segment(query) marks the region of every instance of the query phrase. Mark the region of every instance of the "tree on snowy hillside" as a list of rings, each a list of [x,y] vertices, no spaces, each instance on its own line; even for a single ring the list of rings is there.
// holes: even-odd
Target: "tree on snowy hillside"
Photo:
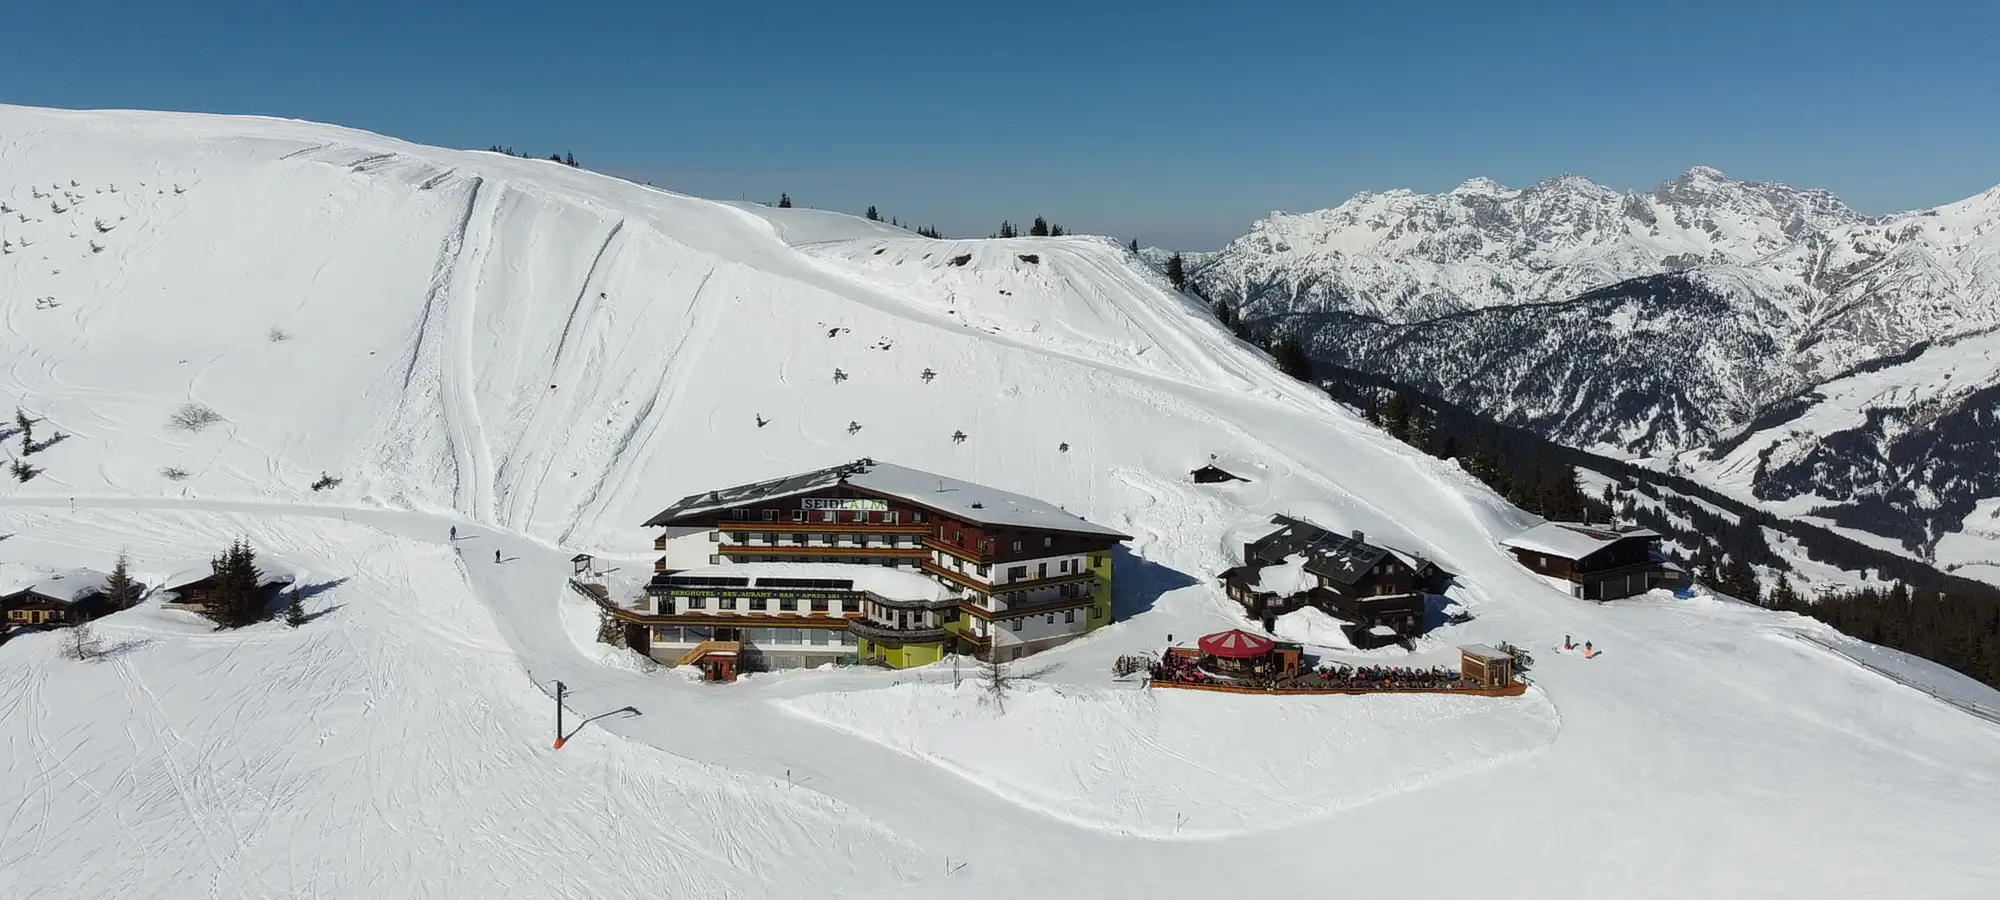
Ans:
[[[1009,220],[1003,220],[999,229],[995,236],[999,238],[1015,238],[1019,236],[1019,232],[1016,226]]]
[[[102,644],[89,621],[82,621],[71,627],[69,631],[65,649],[68,654],[80,661],[90,660],[102,654]]]
[[[1312,377],[1312,365],[1303,348],[1298,342],[1290,338],[1280,338],[1271,345],[1271,352],[1280,370],[1293,378],[1303,381],[1310,381]]]
[[[1036,216],[1029,231],[1029,236],[1050,236],[1050,226],[1044,217],[1040,216]]]
[[[105,592],[113,609],[120,610],[132,608],[139,602],[143,588],[131,575],[128,556],[122,551],[117,558],[106,584]]]
[[[869,205],[865,213],[865,218],[870,221],[881,221],[876,205]]]
[[[989,648],[986,659],[982,661],[980,673],[980,687],[983,694],[982,700],[993,705],[1000,714],[1004,715],[1006,696],[1015,689],[1015,680],[1010,671],[1008,664],[1000,659],[996,650]]]
[[[1169,257],[1166,266],[1166,277],[1176,290],[1185,290],[1187,285],[1187,277],[1184,260],[1181,254],[1177,252]]]
[[[22,410],[17,408],[15,421],[16,427],[21,437],[23,447],[22,456],[30,455],[34,452],[33,429],[36,420],[29,416]]]
[[[788,209],[793,207],[793,202],[787,193],[781,193],[781,196],[776,207]]]
[[[255,563],[254,551],[247,541],[239,540],[232,543],[222,556],[212,560],[214,583],[205,611],[222,628],[238,628],[266,618],[262,595],[259,589],[260,575]]]

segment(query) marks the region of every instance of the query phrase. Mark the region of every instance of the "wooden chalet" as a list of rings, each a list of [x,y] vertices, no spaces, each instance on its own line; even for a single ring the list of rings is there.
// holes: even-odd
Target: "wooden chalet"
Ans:
[[[1213,464],[1209,464],[1192,471],[1189,476],[1196,483],[1206,484],[1248,480]]]
[[[1461,646],[1461,683],[1470,688],[1493,690],[1508,688],[1514,684],[1517,665],[1513,655],[1484,644]]]
[[[1223,590],[1269,630],[1278,616],[1311,606],[1347,623],[1343,630],[1356,647],[1368,648],[1406,640],[1422,633],[1427,607],[1426,595],[1446,590],[1454,575],[1421,556],[1367,543],[1361,531],[1343,536],[1300,519],[1278,514],[1271,522],[1279,528],[1244,545],[1244,564],[1222,573]]]
[[[1613,525],[1561,522],[1546,522],[1501,542],[1523,566],[1537,573],[1568,581],[1573,597],[1600,601],[1627,597],[1656,588],[1674,589],[1680,586],[1684,578],[1681,568],[1665,558],[1658,546],[1662,535],[1645,528],[1619,528]]]
[[[654,547],[662,553],[647,591],[655,605],[651,615],[673,617],[646,625],[705,628],[762,627],[762,623],[732,621],[739,616],[797,616],[797,628],[836,628],[860,660],[901,667],[931,663],[954,651],[1011,659],[1054,646],[1111,622],[1112,549],[1129,536],[1082,519],[1045,501],[918,470],[864,459],[839,466],[685,497],[645,523],[664,530]],[[751,605],[719,609],[690,607],[689,577],[757,580],[757,584],[716,585],[755,593],[739,598]],[[790,599],[823,605],[785,607],[786,595],[768,593],[767,579],[852,582],[844,588],[812,588],[828,595]],[[934,597],[904,581],[877,591],[854,566],[874,567],[929,579]],[[774,650],[751,635],[743,660],[778,667],[813,655]],[[747,564],[812,565],[815,572],[786,574],[723,571]],[[687,643],[685,631],[668,652]]]
[[[206,611],[215,585],[213,570],[205,568],[178,574],[162,583],[161,588],[171,594],[161,605],[165,608]],[[292,574],[259,569],[259,588],[267,605],[275,604],[279,594],[294,583],[295,578]]]
[[[70,569],[52,572],[39,571],[11,572],[0,598],[0,610],[4,610],[4,621],[7,626],[42,627],[70,625],[100,617],[113,611],[110,597],[106,590],[108,575],[91,569]]]

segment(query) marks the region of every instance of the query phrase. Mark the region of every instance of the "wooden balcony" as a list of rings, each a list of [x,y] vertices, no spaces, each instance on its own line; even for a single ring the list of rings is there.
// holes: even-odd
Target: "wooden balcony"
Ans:
[[[847,630],[858,637],[886,643],[926,643],[944,640],[950,635],[943,626],[912,628],[898,628],[864,619],[849,621]]]
[[[716,530],[729,533],[743,533],[766,532],[789,533],[803,532],[816,533],[871,534],[904,534],[926,536],[932,533],[934,526],[922,523],[904,523],[890,524],[811,521],[807,522],[747,520],[727,520],[717,523]]]
[[[886,557],[924,559],[929,558],[929,551],[921,547],[795,545],[791,544],[743,544],[725,543],[717,546],[717,553],[730,556],[807,556],[831,558],[860,557]]]
[[[1060,574],[1045,578],[1033,578],[998,584],[989,584],[957,571],[926,561],[923,566],[924,571],[945,580],[949,583],[982,593],[1000,595],[1062,585],[1098,581],[1098,576],[1090,570]]]

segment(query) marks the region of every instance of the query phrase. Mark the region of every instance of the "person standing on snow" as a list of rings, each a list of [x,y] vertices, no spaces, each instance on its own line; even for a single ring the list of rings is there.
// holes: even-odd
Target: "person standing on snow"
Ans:
[[[501,556],[501,552],[498,548],[495,551],[495,564],[502,562]]]

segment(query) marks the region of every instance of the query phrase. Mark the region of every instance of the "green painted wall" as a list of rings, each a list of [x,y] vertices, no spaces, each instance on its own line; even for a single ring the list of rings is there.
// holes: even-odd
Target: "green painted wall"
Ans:
[[[925,665],[940,661],[944,655],[945,642],[894,645],[858,639],[857,644],[858,657],[864,661],[878,655],[889,667],[899,669]]]
[[[1090,570],[1100,578],[1099,590],[1093,598],[1092,609],[1087,630],[1093,630],[1112,623],[1114,614],[1112,602],[1113,588],[1113,556],[1109,550],[1093,555],[1093,560],[1101,560],[1101,564],[1092,566]]]

